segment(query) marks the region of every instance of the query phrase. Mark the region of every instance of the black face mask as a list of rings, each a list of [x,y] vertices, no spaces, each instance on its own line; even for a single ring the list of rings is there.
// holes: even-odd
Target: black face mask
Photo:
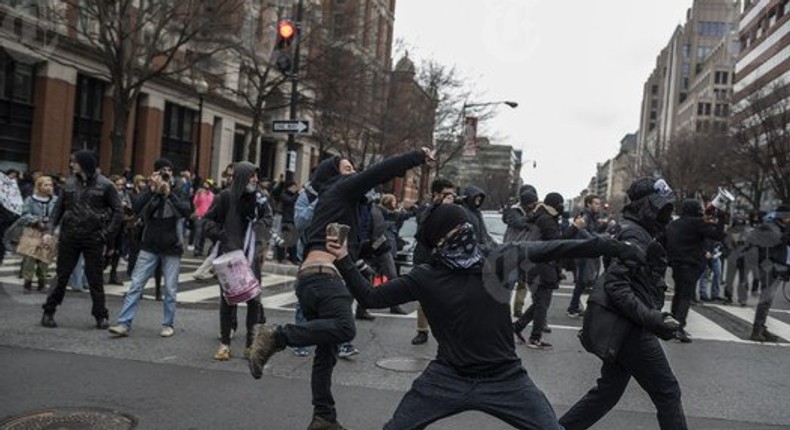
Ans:
[[[658,213],[656,220],[660,225],[664,226],[668,224],[672,219],[673,205],[665,205]]]
[[[483,257],[482,253],[477,243],[472,225],[467,223],[454,234],[443,244],[435,249],[435,258],[445,266],[452,269],[467,269],[479,266],[482,263]]]

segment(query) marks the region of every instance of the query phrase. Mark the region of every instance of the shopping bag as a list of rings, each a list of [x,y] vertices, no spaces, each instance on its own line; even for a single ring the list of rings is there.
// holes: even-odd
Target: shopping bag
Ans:
[[[232,305],[245,302],[255,297],[260,294],[260,285],[243,250],[236,250],[224,254],[215,259],[212,264],[226,302]]]
[[[18,254],[34,258],[48,264],[52,263],[57,258],[57,240],[56,236],[49,235],[47,240],[43,239],[46,233],[40,230],[30,227],[25,227],[23,231],[16,249]]]

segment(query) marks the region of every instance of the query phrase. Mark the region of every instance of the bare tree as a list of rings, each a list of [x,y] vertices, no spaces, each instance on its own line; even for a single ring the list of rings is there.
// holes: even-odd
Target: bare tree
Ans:
[[[113,117],[111,171],[123,171],[127,129],[131,110],[144,85],[157,78],[182,75],[231,45],[233,41],[235,14],[242,0],[213,0],[209,1],[191,0],[67,0],[69,6],[59,19],[68,34],[74,37],[77,42],[85,45],[105,67],[104,76],[112,85]]]
[[[744,161],[742,166],[746,166],[742,171],[745,175],[732,171],[733,183],[746,184],[740,186],[750,188],[748,193],[758,209],[763,199],[762,191],[765,185],[772,190],[776,198],[784,202],[790,202],[790,119],[790,88],[782,81],[763,91],[758,91],[748,98],[741,109],[733,112],[732,131],[732,152]]]

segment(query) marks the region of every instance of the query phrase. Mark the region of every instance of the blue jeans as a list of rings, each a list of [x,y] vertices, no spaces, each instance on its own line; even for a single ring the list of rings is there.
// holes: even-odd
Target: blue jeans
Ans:
[[[70,284],[73,289],[78,290],[82,290],[86,289],[86,279],[84,263],[84,258],[81,254],[76,265],[71,274],[70,279]]]
[[[718,299],[720,296],[721,263],[720,257],[711,259],[707,268],[700,278],[699,283],[699,293],[700,299],[707,298],[714,299]],[[707,285],[708,283],[708,273],[712,271],[711,289],[709,297]]]
[[[537,388],[520,363],[514,364],[513,368],[494,376],[476,377],[461,375],[453,368],[433,361],[414,382],[411,388],[402,399],[391,420],[384,426],[385,430],[423,429],[435,421],[470,410],[477,410],[494,416],[518,429],[562,430],[555,414],[545,395]]]
[[[143,290],[148,280],[152,277],[160,259],[162,268],[165,288],[163,326],[173,327],[176,305],[176,299],[180,261],[180,255],[157,255],[141,249],[134,268],[131,285],[125,297],[123,307],[118,317],[117,322],[130,328],[136,312],[137,306],[142,296]]]

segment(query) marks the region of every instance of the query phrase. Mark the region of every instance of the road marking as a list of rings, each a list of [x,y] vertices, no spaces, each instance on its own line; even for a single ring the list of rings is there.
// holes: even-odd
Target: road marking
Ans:
[[[741,341],[742,339],[726,330],[708,318],[697,312],[692,308],[689,312],[687,318],[687,324],[686,328],[693,338],[694,339],[716,340],[725,341]]]
[[[287,305],[297,302],[297,298],[295,292],[289,291],[269,296],[262,297],[261,301],[264,308],[275,308],[279,309],[283,308]]]
[[[754,308],[712,305],[748,322],[750,325],[753,324],[756,312]],[[786,340],[790,340],[790,324],[785,323],[775,318],[767,317],[766,326],[770,328],[768,330]]]

